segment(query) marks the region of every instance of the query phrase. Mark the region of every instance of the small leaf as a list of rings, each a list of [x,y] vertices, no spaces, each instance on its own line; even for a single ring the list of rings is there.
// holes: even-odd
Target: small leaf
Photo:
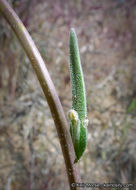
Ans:
[[[86,97],[84,80],[83,73],[81,65],[79,50],[78,46],[78,42],[75,30],[72,28],[70,32],[70,40],[69,44],[70,52],[70,76],[72,87],[72,110],[74,111],[70,111],[68,116],[70,121],[70,131],[74,147],[76,156],[75,163],[80,159],[84,152],[86,147],[87,141],[87,129],[88,121],[86,118],[87,114]]]
[[[129,113],[133,113],[131,112],[136,113],[136,99],[133,99],[131,103],[127,109],[128,114]]]

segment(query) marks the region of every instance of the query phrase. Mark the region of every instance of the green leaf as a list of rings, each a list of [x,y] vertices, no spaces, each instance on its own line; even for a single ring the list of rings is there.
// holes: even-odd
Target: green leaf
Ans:
[[[133,113],[132,112],[136,113],[136,99],[133,99],[131,103],[127,109],[128,114],[129,113]]]
[[[78,116],[78,124],[76,125],[75,126],[72,122],[72,118],[68,118],[70,119],[70,132],[71,134],[74,147],[75,148],[76,158],[75,162],[77,162],[81,157],[85,150],[87,142],[87,129],[88,121],[86,118],[87,114],[86,97],[85,87],[83,73],[81,65],[79,50],[78,46],[78,42],[75,30],[72,28],[70,31],[70,39],[69,43],[70,53],[70,76],[72,87],[72,109],[74,114],[76,112]],[[76,113],[75,116],[76,118]]]

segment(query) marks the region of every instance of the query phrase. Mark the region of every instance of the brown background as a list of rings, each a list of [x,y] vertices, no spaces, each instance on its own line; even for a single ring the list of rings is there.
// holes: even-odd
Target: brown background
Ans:
[[[66,114],[71,107],[71,90],[68,65],[69,55],[69,31],[71,27],[75,27],[78,37],[80,52],[86,88],[89,124],[88,129],[88,143],[86,151],[83,157],[79,163],[79,166],[83,182],[94,183],[114,182],[115,183],[136,183],[136,121],[136,14],[136,0],[105,0],[101,1],[97,0],[59,0],[53,1],[33,0],[15,0],[12,5],[30,33],[46,63],[48,69],[55,85]],[[11,29],[1,15],[0,20],[0,190],[45,190],[68,189],[68,183],[63,159],[55,127],[47,103],[33,70],[23,50]]]

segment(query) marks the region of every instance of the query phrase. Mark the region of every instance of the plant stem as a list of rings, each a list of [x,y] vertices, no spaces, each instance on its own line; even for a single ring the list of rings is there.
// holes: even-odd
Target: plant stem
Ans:
[[[68,125],[65,116],[63,109],[57,94],[56,90],[43,60],[32,39],[28,32],[19,18],[16,14],[15,12],[7,2],[6,0],[0,0],[0,11],[14,31],[16,35],[24,49],[34,69],[36,74],[44,93],[48,103],[57,131],[63,154],[67,171],[67,173],[69,181],[70,189],[79,189],[75,187],[72,188],[71,185],[73,183],[80,182],[80,174],[75,164],[74,166],[75,155],[73,146],[70,134],[68,129]]]

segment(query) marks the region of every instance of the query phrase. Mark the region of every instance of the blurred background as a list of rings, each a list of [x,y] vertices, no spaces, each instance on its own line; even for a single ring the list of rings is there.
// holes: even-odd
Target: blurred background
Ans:
[[[75,28],[78,38],[87,94],[88,116],[89,121],[88,132],[88,144],[84,155],[78,165],[81,173],[82,181],[90,183],[136,183],[136,0],[105,0],[101,1],[97,0],[55,0],[11,0],[10,4],[19,16],[28,30],[37,46],[45,62],[56,88],[66,115],[71,106],[71,90],[69,72],[69,32],[71,27]],[[50,111],[38,81],[27,57],[10,27],[0,14],[0,190],[56,190],[69,189],[64,162],[55,126],[51,116]]]

